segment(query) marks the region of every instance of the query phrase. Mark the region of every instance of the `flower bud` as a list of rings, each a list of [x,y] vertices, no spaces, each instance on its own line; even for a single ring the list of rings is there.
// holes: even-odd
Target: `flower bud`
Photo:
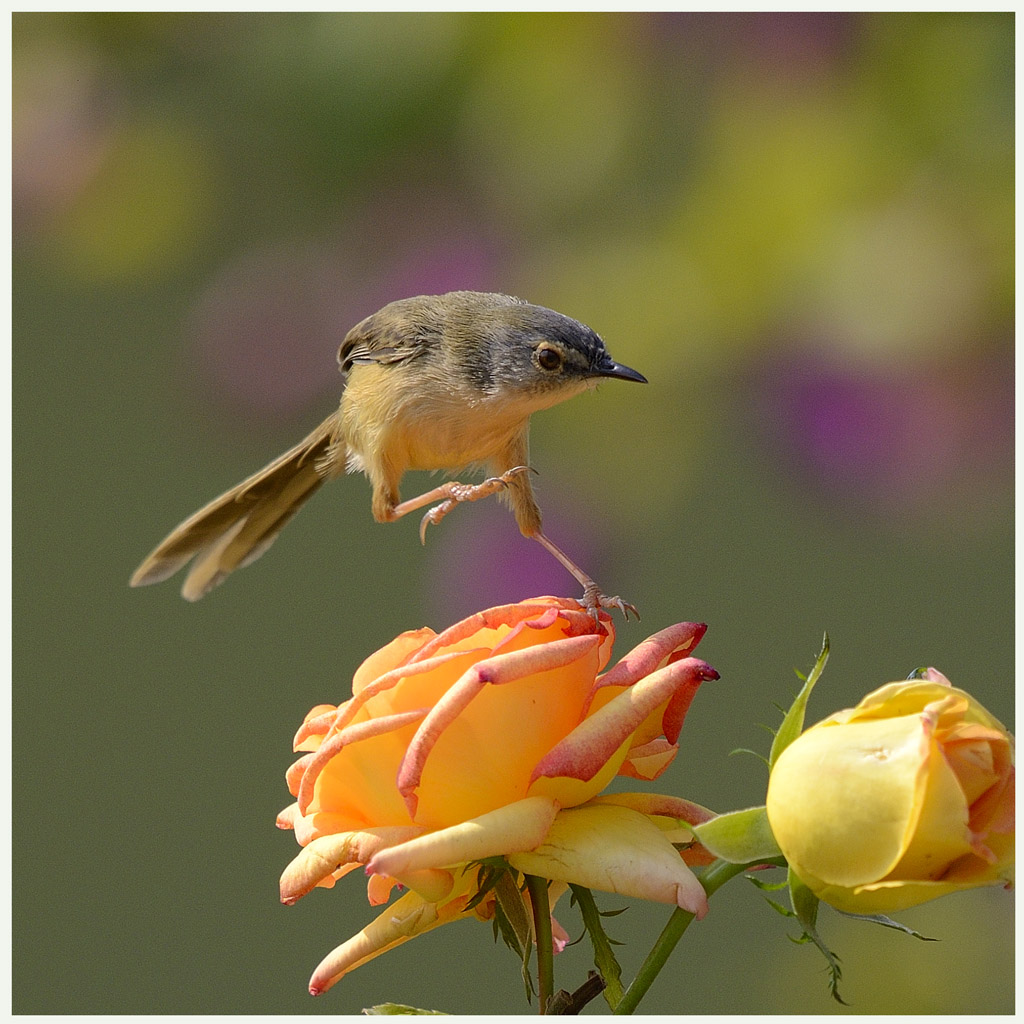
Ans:
[[[952,686],[932,668],[923,678],[888,684],[868,695],[855,708],[838,712],[807,730],[784,750],[773,767],[767,795],[767,814],[775,838],[793,870],[818,897],[845,912],[869,914],[897,911],[957,890],[1011,881],[1014,853],[1014,760],[1012,735],[969,694]]]

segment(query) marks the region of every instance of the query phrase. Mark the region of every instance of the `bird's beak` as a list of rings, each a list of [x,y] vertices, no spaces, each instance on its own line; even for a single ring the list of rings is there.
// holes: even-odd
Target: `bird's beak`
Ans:
[[[643,383],[648,383],[647,378],[637,371],[616,362],[607,356],[603,361],[595,366],[592,371],[593,376],[610,377]]]

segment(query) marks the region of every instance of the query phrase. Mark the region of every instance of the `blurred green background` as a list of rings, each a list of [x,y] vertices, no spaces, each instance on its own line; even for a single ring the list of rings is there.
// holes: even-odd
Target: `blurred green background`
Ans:
[[[644,623],[620,626],[618,651],[683,618],[711,624],[699,652],[722,673],[695,701],[674,768],[654,786],[723,810],[764,801],[764,769],[738,746],[762,750],[827,629],[834,655],[810,708],[814,721],[922,664],[933,664],[1013,724],[1013,613],[1014,22],[1012,14],[15,15],[13,20],[14,414],[14,1012],[24,1013],[350,1013],[386,999],[460,1012],[526,1012],[516,960],[477,922],[442,928],[360,969],[319,1000],[305,994],[306,979],[320,958],[374,915],[356,878],[282,908],[276,882],[296,845],[276,828],[293,732],[311,705],[344,700],[357,663],[403,628],[444,625],[484,605],[545,593],[577,594],[571,579],[492,502],[458,510],[420,546],[414,521],[375,525],[365,479],[349,477],[319,495],[263,560],[194,607],[180,600],[177,581],[137,592],[126,587],[133,568],[179,519],[296,441],[331,408],[339,393],[334,353],[348,327],[395,297],[460,288],[508,291],[588,322],[650,385],[615,384],[534,418],[532,458],[549,531],[604,584],[640,606]],[[640,1008],[651,1013],[1005,1013],[1013,1011],[1013,895],[997,890],[962,894],[900,916],[940,942],[927,944],[822,911],[822,931],[843,958],[845,1009],[829,1000],[822,960],[741,880],[719,894]],[[635,905],[608,923],[630,978],[669,914],[662,906]],[[556,960],[556,986],[575,989],[587,969],[586,941]],[[558,917],[575,937],[580,919],[565,905]]]

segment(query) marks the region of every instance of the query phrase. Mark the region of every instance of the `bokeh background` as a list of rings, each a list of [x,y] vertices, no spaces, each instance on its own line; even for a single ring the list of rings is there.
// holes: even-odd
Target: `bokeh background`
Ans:
[[[834,655],[810,708],[815,720],[923,664],[933,664],[1013,723],[1013,615],[1014,19],[1012,14],[17,15],[13,22],[14,432],[14,1011],[22,1013],[351,1013],[386,999],[460,1012],[526,1012],[516,960],[476,922],[440,929],[362,968],[317,1001],[304,988],[318,959],[373,916],[357,879],[281,908],[275,890],[295,840],[275,829],[293,732],[311,705],[344,699],[356,664],[399,631],[540,593],[576,594],[572,580],[489,501],[457,511],[420,546],[415,521],[375,525],[364,479],[345,479],[321,493],[262,560],[194,607],[180,600],[177,583],[131,592],[126,581],[139,560],[178,520],[301,437],[338,399],[335,349],[348,327],[393,298],[460,288],[508,291],[590,323],[617,358],[649,376],[647,388],[615,383],[534,418],[532,458],[549,531],[604,584],[640,605],[644,623],[620,627],[620,649],[682,618],[711,624],[700,651],[723,676],[703,689],[687,721],[680,758],[657,787],[723,810],[764,801],[764,766],[734,748],[767,749],[773,727],[828,630]],[[822,961],[749,883],[733,882],[689,935],[641,1008],[651,1013],[1000,1013],[1013,1011],[1013,895],[1000,890],[963,894],[901,915],[939,943],[924,943],[822,911],[822,929],[843,960],[846,1009],[829,1000]],[[662,927],[668,908],[637,904],[608,922],[629,978]],[[556,985],[575,989],[587,969],[586,941],[558,960]],[[561,908],[562,923],[579,935],[576,912]],[[407,496],[430,481],[410,476]]]

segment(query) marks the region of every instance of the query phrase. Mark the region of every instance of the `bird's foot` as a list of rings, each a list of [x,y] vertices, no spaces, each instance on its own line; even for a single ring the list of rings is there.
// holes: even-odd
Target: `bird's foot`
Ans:
[[[436,525],[460,503],[476,501],[490,496],[508,486],[514,478],[530,470],[530,466],[522,465],[508,470],[499,476],[487,478],[479,484],[471,485],[453,481],[443,485],[438,491],[448,496],[443,501],[429,510],[422,518],[419,531],[421,542],[425,544],[426,530],[429,525]]]
[[[624,617],[628,621],[630,611],[639,622],[640,616],[636,607],[618,596],[608,596],[602,593],[597,584],[592,581],[584,587],[582,603],[598,623],[599,619],[599,608],[608,610],[617,609],[621,611]]]

